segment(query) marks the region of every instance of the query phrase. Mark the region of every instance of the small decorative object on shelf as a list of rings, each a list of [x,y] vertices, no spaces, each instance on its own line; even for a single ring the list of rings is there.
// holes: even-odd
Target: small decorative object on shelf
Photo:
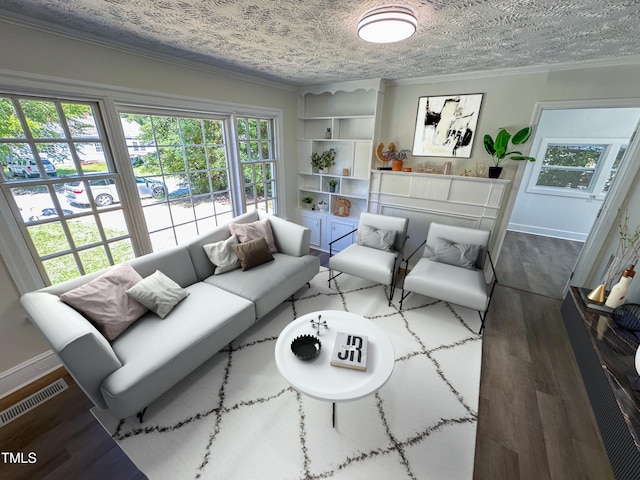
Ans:
[[[295,338],[291,344],[291,350],[300,360],[309,360],[316,357],[320,353],[321,347],[321,343],[319,339],[311,335],[302,335]]]
[[[634,265],[630,265],[629,268],[625,269],[619,282],[613,286],[609,295],[606,300],[605,305],[611,308],[615,308],[623,304],[627,294],[628,294],[630,284],[635,274]]]
[[[384,166],[379,168],[379,170],[385,170],[402,171],[403,162],[407,157],[407,155],[410,151],[409,149],[397,150],[395,143],[390,143],[386,152],[384,149],[384,144],[380,143],[376,150],[376,156],[380,162],[382,162]],[[392,168],[388,167],[388,162],[392,162]]]
[[[450,161],[446,162],[445,161],[443,168],[443,174],[445,175],[449,175],[451,174],[452,166],[452,162]]]
[[[336,190],[336,185],[337,187],[338,181],[335,179],[330,179],[328,182],[329,188],[331,193],[334,193]]]
[[[332,137],[332,135],[331,128],[327,128],[325,134],[325,139],[331,139]]]
[[[303,204],[306,208],[311,208],[311,206],[313,202],[313,198],[309,196],[306,196],[301,199],[301,200]]]
[[[321,200],[317,205],[318,209],[322,212],[326,212],[328,209],[328,203],[323,200]]]
[[[344,217],[348,217],[350,211],[351,205],[350,201],[343,197],[339,197],[335,202],[333,214],[339,216]]]
[[[350,170],[347,168],[343,168],[342,173],[343,176],[349,176],[350,174]]]
[[[318,315],[318,320],[311,319],[310,322],[313,328],[316,328],[317,332],[317,335],[320,336],[320,328],[321,326],[328,330],[328,326],[326,321],[321,320],[321,314]]]
[[[368,336],[351,334],[341,332],[337,333],[330,364],[334,366],[349,368],[357,370],[365,371],[367,363]]]

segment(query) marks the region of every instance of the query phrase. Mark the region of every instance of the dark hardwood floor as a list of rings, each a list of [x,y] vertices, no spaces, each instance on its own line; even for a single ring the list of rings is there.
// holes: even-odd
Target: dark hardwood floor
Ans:
[[[551,248],[544,237],[524,238],[519,235],[509,235],[505,243],[513,254],[500,256],[497,267],[504,280],[496,289],[485,328],[480,390],[479,414],[474,473],[475,480],[609,479],[613,477],[561,316],[559,295],[569,274],[565,267],[575,261],[575,245],[554,241]],[[36,452],[38,462],[31,465],[0,465],[0,477],[4,479],[135,479],[144,478],[89,413],[90,403],[67,375],[71,388],[0,429],[1,451]],[[52,381],[59,375],[54,374],[29,390],[0,400],[0,411]],[[552,252],[563,257],[562,261],[536,259],[537,254],[546,255]],[[315,252],[326,266],[328,254]],[[526,265],[524,279],[519,265]]]

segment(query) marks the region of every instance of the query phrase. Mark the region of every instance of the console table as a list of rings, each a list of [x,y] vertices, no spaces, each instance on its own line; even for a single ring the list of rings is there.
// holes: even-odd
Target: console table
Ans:
[[[630,344],[609,315],[587,308],[585,301],[585,291],[572,286],[562,305],[562,314],[592,407],[614,474],[617,479],[627,479],[632,480],[640,478],[640,393],[633,390],[628,376],[637,376],[635,365],[636,346]]]

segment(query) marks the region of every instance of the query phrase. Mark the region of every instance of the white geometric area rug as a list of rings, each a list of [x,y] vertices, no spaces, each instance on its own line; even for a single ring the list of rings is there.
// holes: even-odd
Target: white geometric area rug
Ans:
[[[332,479],[336,480],[471,479],[473,474],[481,360],[480,320],[477,312],[414,294],[407,298],[403,312],[397,306],[401,290],[397,290],[394,304],[387,306],[386,287],[344,274],[337,278],[339,287],[327,285],[328,271],[323,268],[308,286],[301,288],[292,299],[285,302],[148,407],[142,425],[135,416],[120,421],[94,408],[94,414],[141,471],[150,479],[291,480]],[[336,429],[331,422],[332,404],[310,398],[295,391],[279,373],[275,364],[274,349],[278,335],[287,324],[301,315],[319,310],[343,310],[359,314],[371,320],[386,332],[395,349],[395,366],[389,381],[377,392],[363,399],[336,404]]]

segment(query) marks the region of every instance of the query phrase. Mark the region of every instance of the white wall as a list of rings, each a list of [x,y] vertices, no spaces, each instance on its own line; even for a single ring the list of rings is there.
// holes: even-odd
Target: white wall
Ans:
[[[527,188],[535,167],[534,163],[527,163],[509,223],[509,230],[581,241],[587,238],[603,199],[588,200],[583,198],[535,193],[528,192]],[[541,144],[544,137],[583,139],[597,138],[602,140],[611,139],[630,138],[640,118],[640,108],[599,108],[597,109],[578,109],[544,110],[541,115],[531,147],[531,155],[541,161],[544,154]]]
[[[455,77],[425,80],[422,84],[411,81],[400,82],[396,85],[387,87],[385,93],[380,142],[387,143],[394,141],[401,149],[412,145],[418,97],[429,95],[484,93],[471,159],[457,159],[430,157],[410,157],[406,165],[414,168],[420,162],[426,162],[431,165],[441,165],[448,160],[453,160],[453,174],[460,174],[466,169],[474,171],[476,161],[490,162],[491,158],[482,145],[482,137],[487,133],[494,135],[502,127],[514,130],[531,124],[537,102],[589,100],[603,102],[607,99],[634,98],[637,106],[640,93],[637,89],[635,79],[640,78],[640,65],[579,68],[568,70],[519,74],[515,72],[495,77],[478,75],[477,78],[459,79]],[[501,178],[518,182],[526,166],[519,162],[507,161],[504,166]],[[501,244],[508,217],[498,218],[501,229],[491,240],[494,253]],[[509,214],[516,197],[512,189],[507,195],[502,215]],[[528,154],[532,146],[530,142],[523,146],[523,153]]]
[[[47,82],[51,85],[52,92],[56,92],[56,82],[79,82],[83,87],[95,85],[97,95],[109,95],[109,89],[157,93],[177,97],[185,97],[283,110],[283,141],[281,145],[285,166],[282,170],[287,184],[295,184],[297,179],[296,119],[297,114],[295,89],[285,86],[270,85],[226,76],[135,55],[4,22],[0,18],[0,44],[4,45],[0,67],[0,92],[7,87],[19,91],[23,84],[18,80],[12,80],[13,74]],[[0,258],[0,370],[0,374],[48,350],[48,347],[42,337],[26,318],[19,304],[18,290]],[[295,207],[295,195],[290,195],[287,204],[281,205],[283,215]],[[0,238],[4,228],[0,224]]]

